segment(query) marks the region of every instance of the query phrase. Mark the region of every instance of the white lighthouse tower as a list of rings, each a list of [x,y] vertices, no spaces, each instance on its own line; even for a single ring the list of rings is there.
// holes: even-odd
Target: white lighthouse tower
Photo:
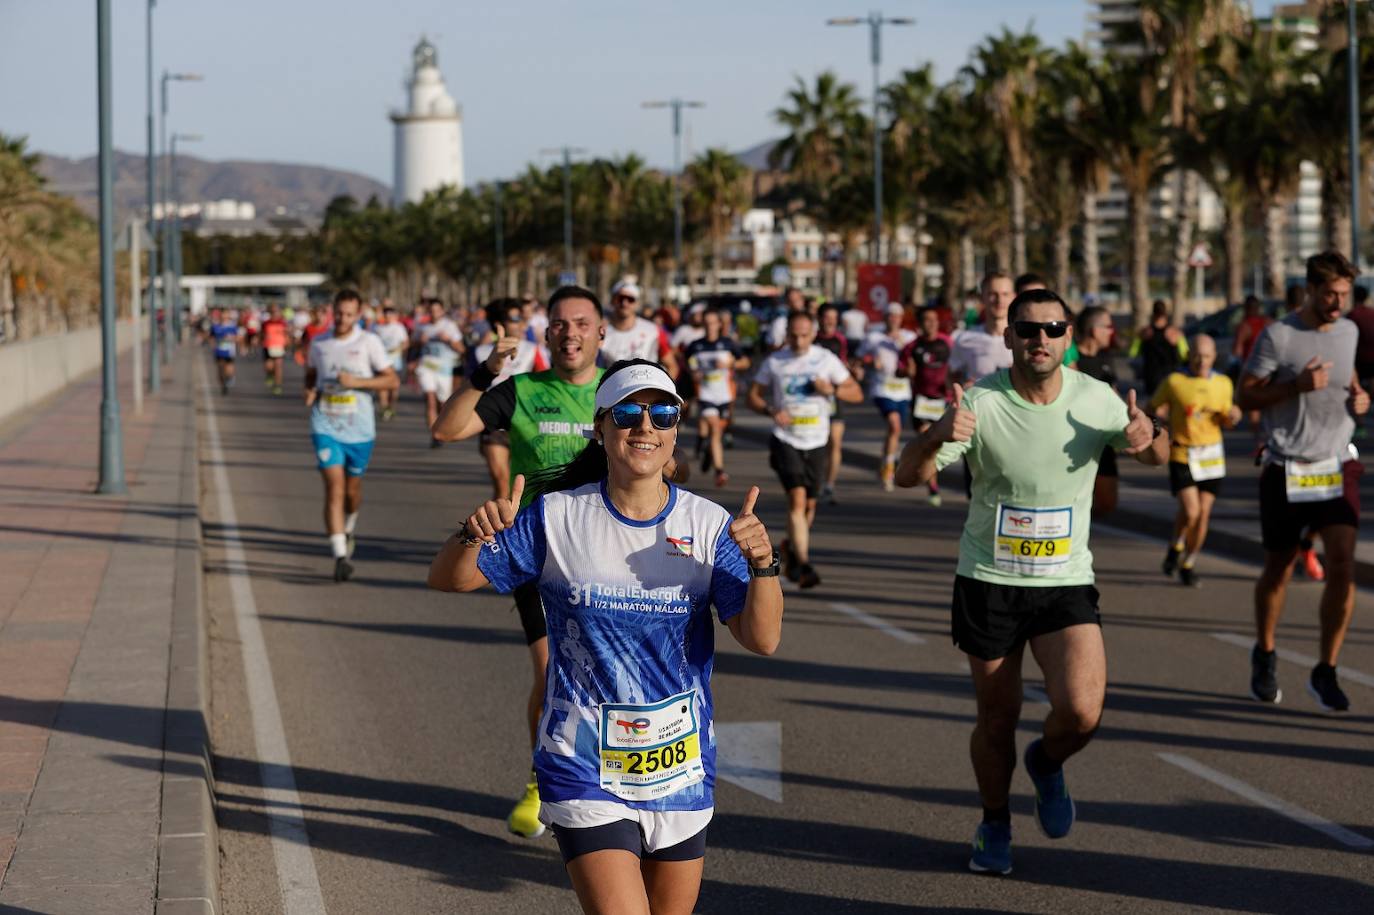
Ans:
[[[413,51],[413,70],[408,86],[408,111],[392,113],[390,117],[395,126],[393,202],[398,206],[406,202],[418,202],[427,192],[449,184],[461,189],[464,185],[461,131],[461,112],[446,88],[437,65],[437,56],[434,46],[423,37]]]

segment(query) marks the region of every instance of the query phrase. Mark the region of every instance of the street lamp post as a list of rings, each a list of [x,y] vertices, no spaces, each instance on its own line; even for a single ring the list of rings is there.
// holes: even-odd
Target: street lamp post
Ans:
[[[562,167],[564,210],[564,223],[563,227],[564,243],[564,272],[571,275],[574,271],[572,236],[571,185],[570,175],[571,155],[585,153],[585,149],[566,146],[559,148],[541,150],[541,154],[562,154]]]
[[[156,0],[148,0],[146,17],[147,154],[146,166],[147,224],[149,244],[148,295],[148,309],[150,326],[148,388],[150,393],[156,393],[160,388],[159,344],[158,333],[158,309],[155,279],[158,273],[157,260],[158,252],[155,209],[156,160],[154,142],[153,78],[153,11]],[[136,333],[135,346],[139,345]]]
[[[1360,246],[1361,191],[1364,182],[1361,173],[1359,141],[1360,126],[1359,111],[1359,66],[1356,0],[1350,0],[1347,4],[1348,16],[1348,58],[1347,63],[1349,95],[1349,164],[1351,191],[1351,258],[1357,267],[1360,262]]]
[[[681,156],[682,108],[705,108],[705,102],[683,100],[677,97],[664,101],[651,101],[642,103],[643,108],[671,108],[673,113],[672,125],[674,140],[674,163],[672,179],[672,187],[674,222],[674,261],[677,274],[674,278],[674,285],[681,285],[685,269],[682,256],[683,238],[683,220],[680,179],[682,169]]]
[[[881,131],[880,124],[880,86],[881,30],[883,25],[914,25],[915,20],[908,17],[887,17],[873,10],[867,17],[840,17],[827,20],[827,26],[852,26],[866,24],[870,27],[870,48],[873,73],[873,158],[874,180],[874,236],[870,247],[874,263],[882,263],[883,188]]]
[[[168,317],[173,333],[169,339],[179,343],[180,331],[180,315],[174,301],[174,294],[169,296],[168,289],[172,272],[169,261],[172,254],[169,247],[171,226],[167,216],[168,194],[168,180],[164,169],[161,189],[162,209],[162,247],[163,303],[174,302],[167,308],[170,313]],[[203,76],[193,73],[172,73],[164,69],[161,79],[161,118],[160,131],[162,156],[167,156],[168,81],[187,82],[203,81]],[[157,327],[155,317],[153,327]]]
[[[170,299],[174,313],[180,313],[182,265],[179,180],[177,161],[177,142],[198,142],[203,139],[202,135],[174,133],[171,140],[170,167],[170,176],[172,196],[172,204],[174,208],[172,244],[171,251],[174,277]],[[179,328],[174,333],[174,337],[179,336]]]
[[[116,312],[113,222],[114,217],[112,128],[111,103],[110,0],[97,0],[98,165],[102,365],[102,385],[99,472],[98,492],[102,494],[121,494],[126,492],[122,447],[122,434],[117,385]]]

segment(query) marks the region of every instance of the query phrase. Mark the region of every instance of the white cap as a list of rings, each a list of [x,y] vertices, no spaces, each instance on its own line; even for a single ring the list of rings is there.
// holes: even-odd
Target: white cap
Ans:
[[[595,408],[598,413],[611,408],[635,393],[645,390],[654,390],[669,394],[680,407],[683,403],[682,398],[678,395],[674,383],[665,370],[658,366],[638,364],[621,369],[608,377],[596,392]]]
[[[896,303],[888,304],[887,310],[887,314],[892,315],[905,315],[905,308],[900,304]]]
[[[641,297],[639,288],[636,282],[632,279],[622,279],[614,284],[610,291],[612,297],[622,293],[637,299]]]

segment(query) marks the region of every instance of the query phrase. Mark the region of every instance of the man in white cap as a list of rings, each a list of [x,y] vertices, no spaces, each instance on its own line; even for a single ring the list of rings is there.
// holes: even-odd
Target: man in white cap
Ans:
[[[885,426],[885,442],[879,476],[885,490],[892,491],[902,426],[912,398],[911,383],[899,370],[900,354],[916,338],[915,332],[901,326],[906,316],[904,307],[898,303],[891,303],[886,310],[883,327],[870,331],[857,353],[862,363],[869,396],[883,418]]]
[[[627,278],[614,283],[611,292],[611,311],[601,348],[604,364],[609,365],[621,360],[640,358],[661,362],[672,378],[677,376],[677,362],[666,331],[655,323],[639,315],[640,289],[632,279]]]

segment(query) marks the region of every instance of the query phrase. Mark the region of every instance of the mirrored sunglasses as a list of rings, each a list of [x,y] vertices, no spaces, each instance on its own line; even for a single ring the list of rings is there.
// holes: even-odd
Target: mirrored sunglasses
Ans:
[[[647,406],[637,403],[622,403],[611,408],[612,420],[616,427],[622,429],[630,429],[639,426],[644,410],[648,410],[652,426],[656,429],[664,431],[674,428],[678,424],[680,417],[680,407],[674,404],[655,404]]]

